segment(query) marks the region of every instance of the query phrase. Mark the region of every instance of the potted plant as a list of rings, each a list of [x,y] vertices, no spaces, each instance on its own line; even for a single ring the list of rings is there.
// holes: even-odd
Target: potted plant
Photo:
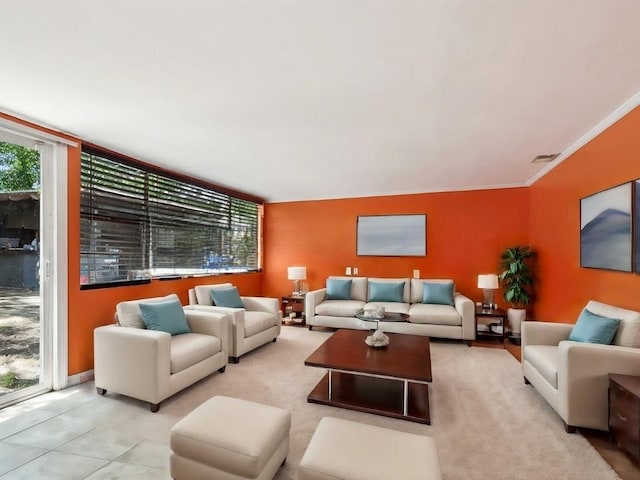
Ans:
[[[534,253],[528,246],[518,246],[506,248],[502,253],[500,259],[501,261],[500,266],[501,272],[499,275],[503,289],[503,297],[505,301],[513,307],[507,310],[507,316],[513,337],[520,337],[520,327],[526,316],[526,311],[524,307],[530,303],[531,297],[531,288],[533,285],[533,277],[529,261],[533,257]]]

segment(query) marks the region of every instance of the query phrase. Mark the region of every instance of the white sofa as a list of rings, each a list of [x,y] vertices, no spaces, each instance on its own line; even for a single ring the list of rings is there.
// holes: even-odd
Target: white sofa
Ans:
[[[145,329],[139,305],[143,303],[155,303],[170,300],[179,301],[178,295],[172,294],[168,296],[121,302],[116,306],[116,325],[101,326],[94,330],[94,366],[95,386],[99,394],[103,395],[110,391],[148,402],[153,413],[157,412],[162,401],[216,371],[224,372],[228,359],[228,317],[224,313],[185,311],[186,319],[191,332],[172,336],[166,332]]]
[[[275,342],[280,333],[282,320],[278,298],[240,296],[245,308],[234,308],[215,306],[211,295],[211,289],[226,289],[234,287],[231,283],[200,285],[188,291],[189,304],[184,310],[202,310],[229,315],[229,358],[231,363],[238,363],[240,356],[270,342]]]
[[[379,322],[379,328],[386,332],[403,333],[464,340],[468,343],[475,339],[475,307],[471,300],[458,292],[453,292],[453,305],[423,303],[423,282],[446,283],[454,282],[449,279],[370,278],[366,277],[347,277],[333,276],[328,279],[351,280],[351,298],[347,300],[327,300],[327,287],[309,292],[305,298],[305,318],[310,330],[315,326],[357,329],[371,329],[376,324],[358,319],[355,314],[364,308],[383,306],[385,311],[409,314],[407,322]],[[370,302],[371,294],[369,286],[370,282],[385,283],[404,282],[402,302]]]
[[[633,375],[640,375],[640,312],[620,308],[594,301],[589,301],[585,309],[597,315],[621,320],[611,345],[568,341],[569,336],[575,325],[568,323],[559,323],[527,321],[522,324],[522,370],[525,382],[533,385],[537,391],[560,416],[568,433],[575,433],[575,427],[581,427],[608,431],[608,374],[613,373]]]

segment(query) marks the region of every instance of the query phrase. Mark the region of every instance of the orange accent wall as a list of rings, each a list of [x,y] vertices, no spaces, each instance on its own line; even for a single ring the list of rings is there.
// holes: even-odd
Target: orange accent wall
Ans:
[[[507,246],[528,243],[528,188],[523,188],[504,189],[407,195],[267,204],[265,208],[265,259],[263,283],[263,295],[278,296],[290,294],[294,284],[287,279],[287,266],[306,265],[309,289],[323,288],[328,275],[344,275],[346,266],[358,267],[360,276],[397,277],[411,277],[414,269],[421,270],[421,278],[454,278],[458,290],[474,300],[482,300],[482,293],[477,288],[477,274],[497,272],[500,253]],[[369,257],[356,255],[356,223],[358,215],[399,214],[417,214],[427,214],[427,257]],[[495,298],[502,304],[499,291]]]
[[[588,300],[592,299],[640,311],[640,276],[636,274],[585,268],[580,268],[580,199],[595,193],[640,177],[640,108],[636,108],[556,167],[530,187],[530,233],[531,243],[538,253],[538,272],[541,280],[538,287],[535,309],[537,319],[573,323]]]

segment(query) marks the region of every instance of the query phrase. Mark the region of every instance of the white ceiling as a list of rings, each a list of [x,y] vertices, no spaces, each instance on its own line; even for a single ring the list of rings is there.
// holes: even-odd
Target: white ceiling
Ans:
[[[276,201],[334,198],[526,185],[547,165],[530,163],[534,155],[567,151],[604,119],[640,92],[640,1],[632,0],[145,0],[0,0],[0,110],[48,125],[104,147],[184,173]]]

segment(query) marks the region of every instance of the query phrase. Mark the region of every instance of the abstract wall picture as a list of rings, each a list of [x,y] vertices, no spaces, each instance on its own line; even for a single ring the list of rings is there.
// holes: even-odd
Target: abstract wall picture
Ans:
[[[580,267],[596,268],[632,272],[632,202],[633,182],[629,182],[581,199],[580,204]]]
[[[417,214],[409,215],[395,215],[359,216],[357,222],[357,255],[370,256],[426,256],[426,215]]]

